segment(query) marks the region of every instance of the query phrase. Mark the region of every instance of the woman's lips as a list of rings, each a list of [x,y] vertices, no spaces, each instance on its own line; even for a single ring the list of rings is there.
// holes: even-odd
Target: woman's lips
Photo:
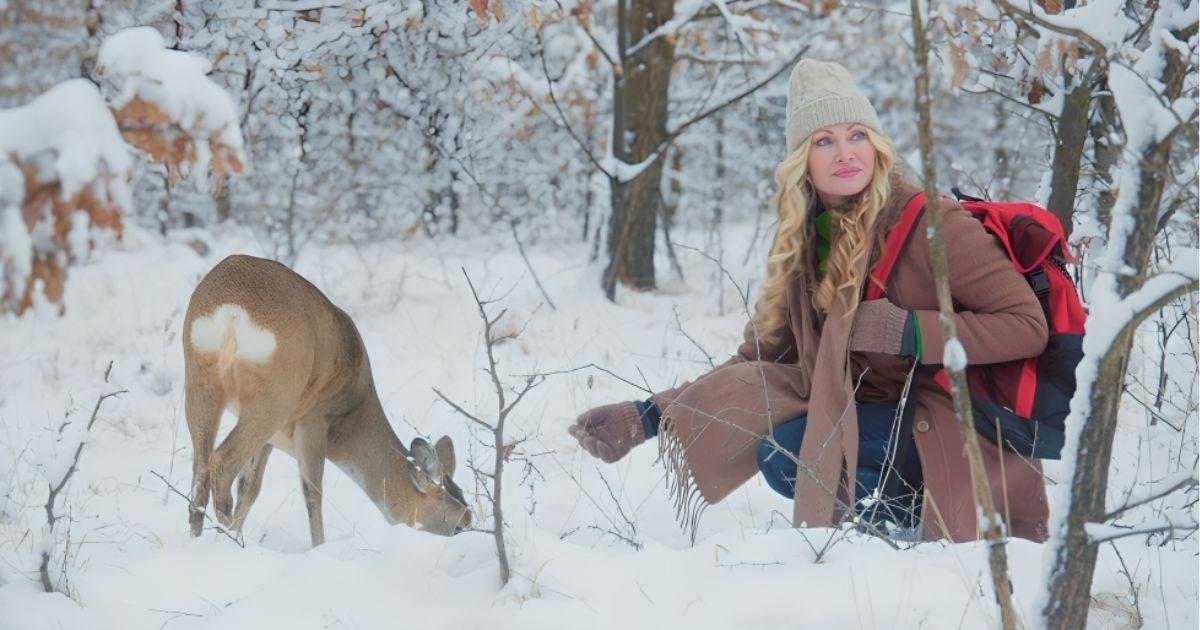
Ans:
[[[834,177],[844,178],[848,178],[853,177],[860,173],[862,169],[854,168],[843,168],[845,169],[840,169],[834,172]]]

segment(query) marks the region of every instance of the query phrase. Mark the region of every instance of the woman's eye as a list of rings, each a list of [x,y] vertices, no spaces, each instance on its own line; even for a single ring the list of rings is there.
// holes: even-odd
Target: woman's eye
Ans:
[[[827,137],[823,137],[817,139],[814,143],[815,146],[826,146],[830,144],[831,140]]]
[[[851,138],[854,140],[862,140],[866,138],[865,132],[861,131],[857,131],[852,134]]]

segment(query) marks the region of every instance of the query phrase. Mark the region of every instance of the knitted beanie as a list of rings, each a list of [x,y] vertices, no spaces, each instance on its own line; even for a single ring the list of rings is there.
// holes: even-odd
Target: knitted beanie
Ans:
[[[866,97],[856,88],[849,72],[838,63],[806,59],[798,62],[789,79],[786,121],[786,138],[788,155],[796,150],[805,139],[818,129],[834,124],[849,123],[859,123],[879,133],[883,133],[876,111]]]

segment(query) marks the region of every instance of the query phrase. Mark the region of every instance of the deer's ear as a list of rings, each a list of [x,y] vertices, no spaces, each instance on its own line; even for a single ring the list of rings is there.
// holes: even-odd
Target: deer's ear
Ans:
[[[435,453],[440,464],[440,468],[444,477],[448,478],[452,477],[456,468],[456,460],[453,443],[451,439],[448,435],[443,435],[437,442],[435,448]]]
[[[410,447],[410,455],[417,467],[436,483],[442,477],[441,468],[438,461],[438,456],[428,442],[422,438],[415,438]],[[422,484],[418,484],[418,488],[423,490]]]

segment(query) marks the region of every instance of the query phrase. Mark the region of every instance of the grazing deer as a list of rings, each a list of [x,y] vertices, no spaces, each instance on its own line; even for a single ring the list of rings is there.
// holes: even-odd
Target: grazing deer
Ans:
[[[192,536],[200,535],[210,491],[219,523],[238,531],[261,488],[263,471],[274,446],[298,460],[313,546],[323,544],[322,481],[325,459],[329,459],[363,489],[390,523],[416,524],[436,534],[449,535],[470,525],[470,514],[460,488],[452,480],[456,460],[450,438],[444,435],[432,449],[427,441],[417,437],[407,449],[391,428],[376,393],[366,350],[352,319],[309,282],[280,263],[239,254],[224,259],[205,276],[193,292],[184,320],[185,410],[194,453],[192,498],[189,515]],[[213,448],[221,416],[227,408],[238,416],[237,424],[214,452]],[[233,510],[232,483],[238,477],[238,501]]]

